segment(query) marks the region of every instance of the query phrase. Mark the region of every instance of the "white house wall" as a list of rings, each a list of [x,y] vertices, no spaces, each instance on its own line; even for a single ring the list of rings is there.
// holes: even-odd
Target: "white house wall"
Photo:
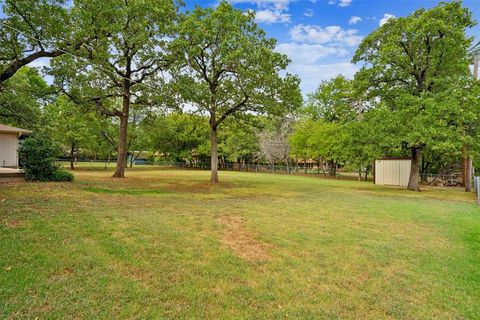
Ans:
[[[0,167],[18,167],[18,157],[17,153],[18,147],[18,133],[0,133]]]

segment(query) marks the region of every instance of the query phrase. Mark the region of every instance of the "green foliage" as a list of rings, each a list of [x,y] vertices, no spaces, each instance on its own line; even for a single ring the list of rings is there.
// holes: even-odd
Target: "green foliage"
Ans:
[[[90,40],[76,51],[76,56],[66,55],[54,62],[52,70],[57,85],[68,91],[68,95],[76,104],[95,108],[105,115],[119,119],[117,166],[114,177],[121,178],[125,177],[125,163],[122,159],[127,159],[128,149],[128,127],[130,119],[130,109],[151,106],[162,106],[163,87],[164,81],[162,72],[172,63],[173,57],[168,49],[174,21],[177,17],[177,7],[174,1],[158,1],[154,0],[128,1],[77,0],[73,6],[72,14],[76,22],[76,26],[83,36],[87,36]]]
[[[301,105],[302,99],[299,88],[299,78],[291,75],[280,76],[281,71],[286,69],[289,62],[287,57],[275,51],[276,40],[265,37],[265,33],[255,22],[253,13],[234,9],[232,5],[226,1],[221,1],[216,8],[206,8],[196,7],[191,14],[184,16],[178,27],[178,36],[171,45],[179,58],[174,68],[173,88],[183,100],[209,116],[211,151],[212,182],[218,182],[218,177],[216,172],[218,155],[217,150],[217,129],[228,118],[244,118],[251,112],[261,115],[269,114],[284,115],[295,110]]]
[[[7,0],[2,2],[3,15],[1,20],[4,24],[0,29],[0,80],[0,86],[14,75],[23,67],[41,58],[52,58],[63,55],[65,51],[73,51],[77,49],[86,41],[74,26],[71,15],[71,1],[63,0],[24,0],[20,1],[14,0]]]
[[[258,117],[250,115],[247,122],[236,120],[225,122],[223,129],[219,135],[220,144],[219,145],[219,154],[225,157],[228,162],[237,162],[244,161],[248,163],[255,160],[259,151],[259,143],[257,133],[257,128],[254,124],[259,121]]]
[[[68,89],[69,95],[76,103],[85,104],[90,107],[94,106],[107,115],[112,116],[121,116],[124,105],[119,102],[128,95],[128,102],[135,100],[134,105],[157,103],[157,97],[162,95],[161,91],[163,83],[161,72],[170,64],[173,57],[168,54],[166,37],[172,36],[172,25],[177,13],[177,8],[174,1],[157,1],[153,0],[137,1],[118,1],[108,2],[101,0],[78,0],[72,10],[72,15],[76,22],[76,29],[81,30],[81,34],[90,39],[76,53],[77,57],[66,55],[56,59],[53,63],[52,73],[58,86]],[[138,99],[129,99],[135,95]]]
[[[35,136],[25,139],[18,150],[20,166],[24,169],[26,180],[37,181],[51,181],[53,180],[58,169],[55,162],[60,153],[60,148],[44,136]]]
[[[41,107],[45,104],[52,94],[52,90],[36,69],[27,67],[22,67],[14,76],[3,82],[0,93],[0,123],[6,124],[19,127],[31,129],[38,129],[41,111]]]
[[[171,113],[166,115],[162,115],[148,121],[141,126],[141,130],[144,132],[148,149],[154,152],[160,152],[162,160],[181,161],[190,160],[195,156],[200,156],[208,154],[208,148],[201,146],[207,143],[208,139],[208,120],[204,117],[197,115],[185,113]]]
[[[465,30],[474,25],[471,14],[467,9],[461,7],[461,2],[443,3],[429,10],[421,9],[404,18],[393,19],[372,33],[363,40],[353,59],[354,63],[362,61],[366,64],[356,76],[372,100],[381,100],[379,107],[382,121],[372,122],[378,133],[379,143],[389,145],[394,144],[398,147],[421,148],[444,139],[447,126],[444,115],[449,104],[439,97],[448,92],[459,76],[468,74],[468,57],[467,52],[472,39],[466,36]]]
[[[292,155],[298,157],[302,160],[315,159],[328,162],[333,166],[340,164],[356,170],[360,167],[367,167],[378,153],[378,149],[369,132],[370,127],[365,125],[365,114],[367,107],[363,95],[357,90],[358,82],[349,80],[341,75],[331,80],[322,82],[314,93],[309,95],[307,106],[303,110],[306,118],[298,123],[290,139],[290,143]]]
[[[81,148],[92,144],[92,141],[97,133],[95,129],[99,128],[99,120],[97,115],[91,112],[86,112],[77,106],[64,96],[60,96],[54,103],[48,105],[45,109],[43,115],[44,130],[51,136],[53,140],[63,147],[64,151],[72,157],[78,154]]]
[[[72,173],[64,170],[55,170],[52,175],[50,179],[50,181],[61,182],[72,182],[74,179],[74,177]]]
[[[316,91],[308,96],[307,106],[304,111],[314,119],[321,119],[327,122],[345,122],[354,121],[357,117],[357,112],[355,103],[357,102],[353,82],[340,75],[330,80],[326,80],[321,83]]]
[[[298,86],[299,78],[289,75],[283,78],[279,76],[279,72],[287,67],[289,61],[287,57],[274,51],[276,40],[266,38],[264,31],[255,24],[253,14],[234,9],[228,2],[222,0],[216,9],[196,7],[192,13],[184,17],[179,26],[179,34],[172,47],[178,51],[181,58],[176,67],[176,90],[181,93],[184,99],[194,104],[200,110],[215,114],[215,124],[217,125],[224,121],[227,116],[244,114],[247,110],[259,113],[283,113],[298,108],[302,100]]]

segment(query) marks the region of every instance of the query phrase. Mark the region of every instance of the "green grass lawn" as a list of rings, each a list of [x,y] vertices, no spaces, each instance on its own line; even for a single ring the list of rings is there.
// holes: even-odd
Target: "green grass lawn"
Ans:
[[[116,180],[109,178],[111,172],[99,169],[77,171],[74,183],[27,183],[0,185],[0,319],[92,319],[96,318],[171,319],[442,319],[480,319],[480,207],[474,203],[474,196],[458,190],[429,189],[421,193],[375,186],[370,183],[321,179],[312,177],[230,172],[220,172],[221,186],[213,187],[208,184],[208,172],[141,168],[128,171],[128,179]]]

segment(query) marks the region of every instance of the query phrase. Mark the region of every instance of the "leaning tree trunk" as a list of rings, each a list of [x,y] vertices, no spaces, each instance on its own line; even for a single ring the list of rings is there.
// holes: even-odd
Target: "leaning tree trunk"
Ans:
[[[411,167],[409,181],[407,189],[409,190],[416,191],[420,191],[420,165],[422,157],[422,149],[420,148],[414,147],[411,149],[412,153]]]
[[[126,83],[124,86],[123,103],[122,113],[120,116],[119,141],[118,146],[118,153],[117,158],[116,169],[113,175],[114,178],[124,178],[127,159],[127,145],[128,123],[129,112],[130,100],[130,84]]]
[[[218,146],[217,133],[217,129],[216,125],[212,124],[210,126],[211,154],[211,177],[210,179],[211,183],[215,184],[219,182],[218,173]]]

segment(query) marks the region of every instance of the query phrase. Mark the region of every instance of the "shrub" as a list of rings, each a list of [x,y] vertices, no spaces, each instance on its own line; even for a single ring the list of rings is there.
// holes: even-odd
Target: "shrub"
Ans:
[[[74,177],[72,173],[64,170],[57,170],[55,171],[54,171],[51,181],[62,182],[69,182],[73,181]]]
[[[60,155],[60,148],[45,137],[35,136],[26,139],[20,147],[18,151],[20,164],[25,173],[25,179],[33,181],[52,181],[58,169],[55,163],[56,158]]]

